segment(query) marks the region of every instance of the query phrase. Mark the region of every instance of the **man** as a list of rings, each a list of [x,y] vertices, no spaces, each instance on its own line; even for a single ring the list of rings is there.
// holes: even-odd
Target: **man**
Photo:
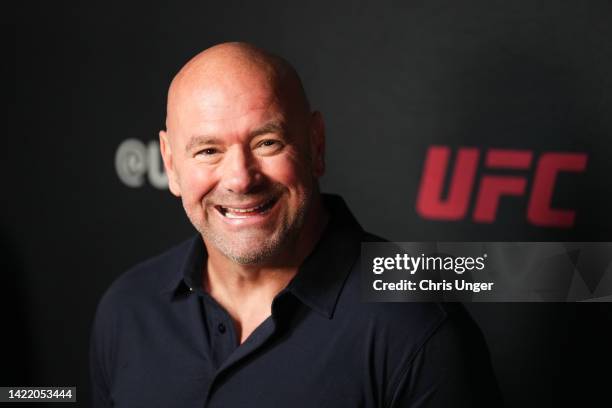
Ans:
[[[117,280],[100,301],[92,336],[91,360],[94,406],[164,407],[396,407],[497,405],[495,383],[481,334],[460,308],[431,303],[380,304],[360,302],[359,255],[361,242],[378,239],[364,232],[339,197],[320,194],[317,179],[324,174],[325,131],[321,113],[312,112],[297,74],[286,61],[245,43],[224,43],[204,51],[187,63],[173,79],[168,95],[166,131],[160,131],[160,146],[172,193],[181,199],[186,212],[199,234],[163,254],[137,266]]]

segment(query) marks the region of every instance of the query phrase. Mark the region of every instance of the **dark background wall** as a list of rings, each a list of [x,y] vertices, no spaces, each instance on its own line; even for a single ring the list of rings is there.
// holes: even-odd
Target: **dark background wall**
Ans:
[[[22,2],[14,20],[16,40],[16,111],[8,108],[2,156],[4,180],[1,219],[3,293],[6,351],[16,364],[2,364],[2,385],[76,385],[83,406],[89,397],[87,355],[89,330],[96,303],[109,284],[130,266],[193,234],[179,201],[147,180],[138,188],[129,187],[118,178],[114,154],[123,141],[134,137],[146,145],[155,141],[164,119],[166,89],[173,75],[192,55],[216,43],[231,40],[249,41],[288,58],[299,70],[314,107],[323,112],[328,130],[328,171],[322,189],[343,195],[365,228],[396,241],[438,240],[501,241],[612,241],[610,162],[612,155],[612,4],[608,1],[435,1],[288,4],[284,2],[148,2],[138,5],[126,2]],[[477,304],[467,306],[485,333],[508,406],[557,406],[575,398],[585,406],[603,396],[609,384],[604,374],[612,364],[612,307],[608,304]],[[419,217],[415,205],[426,152],[430,145],[448,145],[453,151],[462,146],[532,150],[536,157],[547,151],[585,152],[589,157],[585,172],[560,175],[553,199],[554,206],[576,210],[576,221],[571,228],[534,227],[526,218],[527,196],[502,198],[495,223],[474,223],[470,215],[459,221],[438,221]],[[533,169],[522,173],[532,183]]]

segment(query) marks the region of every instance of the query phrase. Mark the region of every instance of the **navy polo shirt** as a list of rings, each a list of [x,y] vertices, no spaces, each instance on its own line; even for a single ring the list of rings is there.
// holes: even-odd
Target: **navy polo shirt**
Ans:
[[[290,283],[273,299],[271,315],[240,345],[230,315],[203,289],[202,279],[206,258],[205,248],[200,234],[154,258],[139,264],[116,280],[100,301],[93,326],[90,357],[94,407],[292,407],[411,407],[500,406],[499,394],[481,333],[460,305],[431,303],[368,303],[360,301],[360,246],[362,241],[380,241],[362,230],[340,197],[324,195],[324,204],[332,216],[320,240]]]

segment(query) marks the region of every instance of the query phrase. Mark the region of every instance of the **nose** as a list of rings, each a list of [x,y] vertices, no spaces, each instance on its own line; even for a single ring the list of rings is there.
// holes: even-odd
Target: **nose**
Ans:
[[[227,151],[222,168],[222,187],[228,192],[243,194],[251,192],[261,178],[256,161],[252,154],[240,148],[236,148],[231,151]]]

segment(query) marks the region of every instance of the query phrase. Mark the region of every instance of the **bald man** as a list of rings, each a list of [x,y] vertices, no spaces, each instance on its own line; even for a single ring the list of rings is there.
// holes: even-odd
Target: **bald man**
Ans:
[[[497,406],[497,392],[482,335],[460,307],[431,303],[380,304],[360,302],[359,259],[361,242],[381,240],[363,231],[340,197],[319,193],[318,179],[325,173],[325,130],[321,113],[312,111],[297,73],[286,61],[246,43],[225,43],[207,49],[188,62],[173,79],[168,94],[166,130],[160,131],[160,147],[172,194],[180,198],[187,215],[198,233],[192,238],[126,272],[108,290],[99,304],[92,335],[91,360],[94,407],[355,407]]]

